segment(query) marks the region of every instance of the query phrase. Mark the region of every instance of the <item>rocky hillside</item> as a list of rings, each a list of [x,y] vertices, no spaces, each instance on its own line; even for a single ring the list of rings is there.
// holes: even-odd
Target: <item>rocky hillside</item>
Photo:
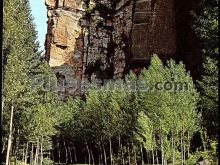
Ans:
[[[153,53],[157,54],[163,59],[174,58],[183,60],[189,63],[192,58],[192,51],[194,47],[189,48],[182,43],[189,41],[193,42],[192,37],[188,38],[186,33],[190,33],[187,27],[188,19],[186,14],[190,9],[186,8],[192,4],[181,4],[175,0],[83,0],[46,0],[48,12],[48,31],[45,44],[46,52],[46,59],[57,75],[60,88],[59,91],[62,96],[79,94],[83,93],[85,89],[81,87],[84,80],[95,81],[102,85],[105,80],[120,78],[130,70],[138,72],[147,65]],[[189,67],[194,71],[198,58],[195,53],[193,57],[194,61]],[[177,20],[178,17],[182,17],[180,25]],[[182,9],[183,12],[178,11],[178,7]],[[180,32],[186,35],[179,36]],[[181,40],[177,39],[181,36]],[[186,49],[187,53],[183,53]]]

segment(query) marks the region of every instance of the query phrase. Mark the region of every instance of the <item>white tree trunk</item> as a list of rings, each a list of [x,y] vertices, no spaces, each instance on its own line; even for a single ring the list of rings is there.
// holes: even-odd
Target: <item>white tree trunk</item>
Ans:
[[[129,143],[128,145],[128,161],[129,165],[131,164],[131,157]]]
[[[107,157],[105,147],[103,143],[102,145],[104,153],[104,164],[107,165]]]
[[[163,143],[163,136],[161,139],[161,155],[162,165],[164,165],[164,156]]]
[[[30,165],[33,165],[33,160],[34,150],[34,146],[32,141],[31,150],[30,163]]]
[[[183,164],[185,164],[186,153],[185,140],[185,136],[184,138],[185,134],[185,131],[183,131]]]
[[[134,148],[134,153],[135,165],[137,165],[137,154],[135,149]]]
[[[71,149],[68,145],[68,150],[70,158],[70,162],[72,165],[73,162]]]
[[[4,97],[2,100],[2,107],[1,118],[1,122],[3,122],[3,116],[4,104]]]
[[[35,155],[34,165],[37,165],[38,163],[38,159],[39,145],[39,139],[37,139],[37,145]]]
[[[156,158],[156,163],[159,164],[159,162],[158,151],[156,150],[155,152],[156,156],[155,154]]]
[[[25,146],[23,146],[22,153],[22,164],[24,165],[25,157]]]
[[[141,160],[142,164],[143,165],[144,165],[143,150],[143,147],[141,145],[141,158],[142,162]]]
[[[102,157],[103,154],[101,145],[101,141],[99,139],[99,149],[100,153],[99,151],[100,155],[100,164],[102,165],[103,163],[103,155]]]
[[[110,159],[111,165],[113,165],[113,160],[112,149],[112,145],[111,138],[109,136],[109,140],[110,154]]]
[[[18,128],[17,133],[17,138],[15,138],[15,143],[14,156],[14,164],[16,165],[17,163],[17,159],[18,151],[20,147],[19,138],[19,134],[20,132]]]
[[[188,140],[188,144],[187,155],[188,159],[190,156],[190,134],[189,131],[187,135],[189,136],[187,136]]]
[[[40,160],[40,165],[44,164],[43,163],[43,137],[41,137],[41,141],[40,152],[40,157],[41,155]]]
[[[185,164],[184,163],[183,158],[183,132],[181,132],[181,165]]]
[[[6,165],[9,165],[10,163],[10,159],[9,161],[10,155],[10,153],[12,142],[13,126],[13,121],[14,111],[14,107],[12,104],[11,108],[11,112],[10,123],[9,133],[8,142],[7,150],[6,161]]]
[[[89,165],[91,164],[91,157],[89,148],[88,143],[86,140],[86,146],[88,154],[89,161]]]
[[[63,141],[65,152],[65,157],[66,161],[65,159],[66,164],[67,164],[69,160],[68,159],[68,152],[65,141],[64,139]]]
[[[27,141],[26,147],[26,151],[25,156],[24,165],[26,165],[27,164],[27,160],[29,147],[29,143]]]
[[[152,149],[152,156],[153,160],[152,164],[154,165],[155,161],[155,158],[154,149]]]

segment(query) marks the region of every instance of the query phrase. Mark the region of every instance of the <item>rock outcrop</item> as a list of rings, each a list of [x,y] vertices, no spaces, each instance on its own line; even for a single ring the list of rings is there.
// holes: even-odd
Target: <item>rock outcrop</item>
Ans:
[[[93,81],[98,81],[98,83],[103,84],[105,80],[122,78],[130,69],[136,69],[146,66],[147,61],[149,61],[153,53],[157,54],[163,59],[167,59],[175,56],[177,47],[176,38],[177,37],[175,15],[175,0],[86,0],[46,0],[48,12],[48,31],[45,44],[46,52],[46,59],[57,75],[60,87],[59,91],[62,96],[81,94],[86,90],[83,84],[86,80]]]

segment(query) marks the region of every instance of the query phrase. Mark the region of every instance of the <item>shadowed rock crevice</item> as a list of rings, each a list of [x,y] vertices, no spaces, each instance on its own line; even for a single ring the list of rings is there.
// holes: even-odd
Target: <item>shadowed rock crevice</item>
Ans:
[[[177,45],[177,50],[175,58],[178,61],[183,61],[185,64],[187,69],[190,70],[191,74],[195,80],[196,79],[197,79],[200,72],[201,68],[200,64],[202,64],[201,59],[201,42],[197,37],[192,27],[193,23],[193,18],[192,11],[197,12],[200,10],[199,5],[200,0],[183,1],[175,0],[175,7],[176,19],[177,39],[176,41]]]

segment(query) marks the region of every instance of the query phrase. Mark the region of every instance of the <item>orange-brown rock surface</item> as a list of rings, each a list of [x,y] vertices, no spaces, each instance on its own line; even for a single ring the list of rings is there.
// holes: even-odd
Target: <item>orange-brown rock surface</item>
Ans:
[[[167,59],[175,55],[177,48],[177,38],[175,0],[111,0],[46,0],[48,12],[48,30],[45,43],[46,53],[46,59],[54,70],[58,77],[62,77],[65,85],[61,93],[65,96],[83,93],[81,85],[84,80],[95,81],[99,79],[102,85],[105,80],[121,78],[125,74],[131,69],[140,68],[146,66],[146,62],[149,61],[153,53],[158,54],[162,59]]]

